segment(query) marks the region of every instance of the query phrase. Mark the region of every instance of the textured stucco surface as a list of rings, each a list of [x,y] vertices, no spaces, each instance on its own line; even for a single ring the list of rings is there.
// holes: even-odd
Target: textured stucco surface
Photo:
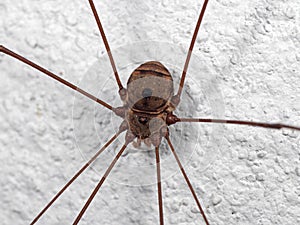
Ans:
[[[189,76],[194,76],[185,92],[186,101],[178,111],[179,115],[211,117],[222,114],[225,118],[277,122],[300,125],[300,30],[300,4],[298,0],[210,0],[194,53],[207,63],[209,72],[199,77],[212,76],[218,91],[216,95],[219,99],[211,101],[202,96],[197,88],[201,83],[198,75],[191,72]],[[0,224],[28,224],[51,198],[83,164],[90,155],[110,137],[120,120],[112,120],[108,111],[76,95],[72,91],[26,66],[6,56],[0,55],[0,158],[1,162],[0,191]],[[204,207],[211,224],[239,224],[243,225],[300,224],[300,133],[288,130],[279,131],[239,126],[194,125],[172,128],[172,139],[182,158],[186,158],[185,167],[189,176]],[[21,0],[16,2],[0,0],[0,43],[59,74],[68,80],[80,85],[109,102],[118,103],[116,85],[112,80],[106,80],[111,73],[107,59],[103,56],[105,50],[87,1]],[[132,1],[103,0],[95,2],[113,52],[126,54],[126,49],[134,49],[130,44],[143,41],[167,42],[187,50],[202,2],[191,0],[182,1],[176,0]],[[112,173],[84,216],[81,224],[158,224],[158,212],[154,165],[155,157],[153,152],[130,149]],[[122,142],[121,136],[107,153],[79,178],[41,219],[39,224],[71,224]],[[204,224],[188,189],[170,153],[162,146],[162,159],[166,159],[166,166],[162,165],[164,204],[166,224]],[[148,174],[143,177],[134,175],[132,169],[125,166],[132,163],[152,165],[142,171]],[[96,82],[89,77],[90,71],[95,71],[101,57],[105,69]],[[124,64],[121,56],[116,56],[119,69],[128,73],[122,73],[123,83],[127,80],[131,68]],[[125,61],[136,63],[135,55],[129,55]],[[180,55],[177,66],[181,70],[184,58]],[[212,110],[219,101],[222,105],[217,113]],[[161,58],[164,51],[160,50],[157,57]],[[171,56],[163,58],[166,63]]]

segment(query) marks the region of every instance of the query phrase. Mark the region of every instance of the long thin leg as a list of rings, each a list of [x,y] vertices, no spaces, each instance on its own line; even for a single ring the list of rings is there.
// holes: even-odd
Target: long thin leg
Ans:
[[[190,182],[182,165],[176,152],[175,151],[173,146],[168,135],[167,134],[166,139],[177,162],[178,166],[179,166],[182,173],[186,181],[193,196],[199,209],[206,224],[207,225],[209,225],[209,223],[206,217],[203,209],[202,208],[195,191],[194,190],[191,183]]]
[[[208,0],[205,0],[200,14],[196,25],[192,39],[190,45],[187,56],[182,74],[178,91],[176,96],[175,97],[177,98],[176,103],[177,104],[179,103],[181,95],[185,80],[186,75],[191,57],[194,46],[197,36],[201,23],[203,19],[204,15],[208,2]]]
[[[244,125],[261,127],[275,129],[280,129],[285,128],[292,129],[300,131],[300,127],[293,126],[284,124],[276,123],[269,123],[255,122],[249,121],[233,120],[229,120],[213,119],[195,118],[176,118],[179,120],[176,122],[193,122],[212,123],[233,124],[240,125]]]
[[[159,148],[160,147],[156,147],[156,157],[157,173],[157,180],[158,194],[159,210],[160,225],[164,225],[163,208],[162,193],[161,180],[160,163]]]
[[[122,84],[119,77],[115,64],[110,48],[108,42],[102,25],[99,17],[97,11],[93,2],[93,0],[89,0],[89,3],[92,10],[97,24],[102,38],[108,55],[110,60],[111,65],[115,76],[115,78],[119,87],[119,91],[121,91],[123,88]]]
[[[31,225],[35,224],[40,218],[48,209],[60,196],[84,171],[89,167],[104,150],[117,138],[120,133],[119,131],[118,133],[113,136],[110,140],[106,142],[104,146],[98,151],[97,152],[82,168],[71,178],[68,182],[52,199],[42,210],[34,219],[31,223]]]
[[[74,90],[89,98],[107,108],[111,110],[113,109],[113,107],[107,103],[101,100],[71,83],[58,76],[42,67],[36,64],[20,55],[8,49],[1,45],[0,46],[0,52],[2,52],[36,69],[50,77],[65,85]]]
[[[98,192],[105,180],[108,176],[114,166],[126,148],[127,146],[127,144],[124,144],[123,146],[114,159],[111,163],[110,165],[94,190],[87,201],[82,209],[75,220],[73,224],[74,225],[78,224],[82,217],[85,212],[94,198],[95,196]]]

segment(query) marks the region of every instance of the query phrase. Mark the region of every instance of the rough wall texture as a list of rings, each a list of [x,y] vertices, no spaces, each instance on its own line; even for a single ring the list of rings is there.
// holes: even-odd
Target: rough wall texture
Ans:
[[[0,87],[0,157],[1,161],[0,194],[0,224],[28,224],[39,211],[81,166],[92,153],[110,137],[120,120],[112,120],[108,111],[98,106],[92,121],[88,120],[89,107],[96,107],[87,100],[83,104],[72,91],[26,66],[4,55],[0,55],[1,82]],[[226,118],[278,122],[300,125],[300,30],[300,4],[298,0],[210,0],[194,53],[207,62],[211,75],[216,76],[215,80],[224,109],[221,113]],[[195,125],[187,127],[172,128],[172,137],[181,156],[186,158],[185,167],[212,224],[258,224],[262,225],[281,224],[300,224],[300,133],[288,130],[279,131],[239,126],[218,126],[218,136],[211,131],[216,125]],[[87,1],[23,0],[16,2],[0,0],[0,43],[12,49],[77,84],[84,80],[105,51]],[[203,1],[188,0],[184,1],[175,0],[129,1],[104,0],[95,2],[112,49],[116,49],[134,43],[148,40],[171,43],[186,51]],[[127,162],[154,165],[155,158],[153,152],[131,149],[112,173],[83,218],[81,224],[158,224],[158,212],[156,186],[135,177],[132,170],[124,169]],[[101,176],[105,167],[112,159],[116,149],[122,144],[122,136],[117,143],[81,177],[71,187],[42,218],[39,224],[71,224]],[[163,169],[163,184],[165,219],[166,224],[204,224],[185,183],[175,164],[170,162]],[[181,115],[212,117],[216,115],[204,99],[203,112],[198,88],[191,81],[185,92],[187,104],[177,112]],[[88,89],[94,94],[114,102],[117,97],[117,90],[114,81],[109,81],[101,90]],[[119,70],[126,70],[121,56],[116,56]],[[105,79],[112,74],[108,68],[97,80]],[[149,167],[148,172],[151,179],[155,178],[155,167]],[[168,151],[162,147],[163,159],[172,157]],[[196,74],[188,74],[197,82],[201,83]],[[199,136],[193,136],[195,132],[200,135],[200,145],[195,146]],[[123,73],[121,79],[125,82],[129,74]],[[214,134],[217,145],[211,141],[210,134]],[[204,154],[208,154],[209,164],[205,162]],[[179,56],[181,64],[177,65],[180,70],[184,63]],[[90,88],[88,81],[81,84]],[[193,148],[195,155],[187,148]],[[190,108],[199,112],[189,112]]]

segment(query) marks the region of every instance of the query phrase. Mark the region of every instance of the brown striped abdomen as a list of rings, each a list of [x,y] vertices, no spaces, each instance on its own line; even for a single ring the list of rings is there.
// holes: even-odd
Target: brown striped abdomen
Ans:
[[[128,99],[129,107],[135,110],[151,112],[158,112],[164,109],[168,101],[173,95],[173,80],[171,75],[165,66],[160,63],[156,61],[150,61],[143,64],[133,71],[127,83]]]

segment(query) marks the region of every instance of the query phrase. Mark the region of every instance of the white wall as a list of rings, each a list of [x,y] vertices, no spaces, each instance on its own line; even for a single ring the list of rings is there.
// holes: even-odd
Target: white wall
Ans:
[[[210,0],[194,51],[202,62],[207,62],[208,74],[189,74],[188,85],[185,90],[186,101],[178,111],[178,115],[215,117],[214,105],[221,101],[225,110],[220,112],[225,118],[277,122],[300,125],[299,29],[300,3],[296,0],[259,1]],[[72,91],[19,62],[1,54],[0,59],[1,80],[0,85],[0,170],[0,224],[28,224],[51,198],[84,163],[89,156],[110,137],[120,121],[113,118],[111,113],[87,100],[75,100]],[[181,157],[185,158],[185,167],[212,224],[300,224],[299,207],[300,165],[299,161],[300,133],[288,130],[279,131],[228,125],[224,126],[202,125],[195,124],[171,129],[172,136]],[[102,56],[105,50],[87,1],[21,0],[16,2],[0,0],[0,43],[69,80],[86,88],[94,94],[109,102],[118,103],[116,86],[113,79],[107,80],[111,73],[108,61]],[[179,71],[183,64],[183,55],[188,48],[202,1],[180,0],[128,1],[106,0],[95,2],[97,8],[120,71],[127,71],[121,74],[125,84],[132,68],[123,62],[119,51],[126,56],[126,49],[133,49],[130,44],[143,41],[169,42],[178,47],[168,52],[158,49],[156,54],[168,64],[168,58],[174,58],[174,52],[181,51],[177,58]],[[154,153],[130,148],[129,153],[123,157],[87,211],[81,224],[158,224],[158,213],[156,185],[140,186],[149,182],[145,177],[155,178]],[[162,159],[169,163],[162,168],[165,217],[166,224],[204,224],[193,200],[171,156],[163,144]],[[95,163],[93,170],[88,170],[57,202],[41,219],[40,224],[70,224],[74,219],[124,139],[120,138],[115,145]],[[205,88],[200,93],[197,88],[203,84],[200,78],[216,77],[213,85],[218,88],[217,100],[211,100]],[[145,164],[150,165],[147,176],[136,175],[125,167],[134,163],[141,168]],[[94,71],[99,63],[106,68],[95,81],[89,79],[90,71]],[[127,57],[135,65],[139,60],[138,50]],[[178,68],[168,68],[178,74]],[[191,67],[197,68],[197,60]]]

